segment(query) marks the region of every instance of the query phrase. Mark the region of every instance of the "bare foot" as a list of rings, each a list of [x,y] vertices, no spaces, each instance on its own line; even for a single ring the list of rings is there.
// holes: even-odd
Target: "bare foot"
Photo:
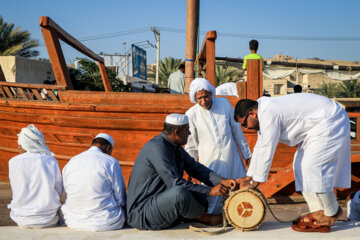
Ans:
[[[222,215],[206,214],[205,212],[205,214],[198,218],[196,220],[201,223],[212,226],[216,226],[217,225],[222,224],[223,220]]]
[[[322,216],[314,216],[314,217],[316,220],[316,222],[314,222],[314,225],[321,226],[331,226],[335,224],[335,223],[338,219],[342,213],[342,211],[341,207],[339,207],[337,213],[333,216],[325,216],[323,213]]]

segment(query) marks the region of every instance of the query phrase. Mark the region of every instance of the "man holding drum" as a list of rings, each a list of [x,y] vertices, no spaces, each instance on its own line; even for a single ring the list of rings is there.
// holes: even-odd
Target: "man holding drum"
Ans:
[[[294,157],[294,169],[296,190],[301,191],[307,203],[311,213],[293,223],[292,228],[297,231],[313,232],[328,232],[341,214],[341,209],[338,205],[333,188],[349,188],[351,183],[350,138],[350,125],[347,113],[340,105],[325,97],[313,94],[299,93],[273,98],[263,97],[255,101],[248,99],[241,100],[237,103],[234,114],[236,121],[240,122],[244,128],[258,131],[258,138],[254,148],[251,162],[246,177],[237,180],[241,188],[253,185],[257,186],[261,182],[266,182],[278,141],[291,146],[299,145]]]

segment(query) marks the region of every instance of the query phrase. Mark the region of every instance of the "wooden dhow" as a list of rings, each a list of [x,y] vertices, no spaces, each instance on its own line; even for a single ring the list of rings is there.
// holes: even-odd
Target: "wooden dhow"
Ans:
[[[21,129],[29,124],[34,124],[44,135],[48,146],[55,154],[61,168],[67,163],[70,158],[89,148],[92,139],[100,132],[105,132],[113,136],[115,143],[113,155],[120,163],[127,184],[133,164],[140,150],[146,142],[161,132],[165,116],[170,113],[183,113],[193,105],[189,100],[189,95],[146,93],[136,93],[112,92],[111,86],[107,77],[103,59],[95,54],[65,31],[48,17],[40,17],[40,23],[57,83],[56,85],[27,84],[0,82],[0,181],[8,181],[8,160],[17,154],[17,135]],[[106,92],[84,91],[73,90],[69,74],[60,45],[59,38],[87,56],[97,61],[99,66]],[[277,148],[273,162],[269,181],[260,187],[267,198],[277,194],[291,194],[295,191],[293,182],[292,161],[296,148],[291,148],[280,143]],[[238,92],[241,97],[256,99],[262,95],[262,64],[256,60],[248,62],[248,77],[247,82],[238,83]],[[206,36],[196,61],[199,65],[199,71],[204,70],[209,81],[215,84],[215,47],[216,31],[210,31]],[[338,196],[345,196],[348,192],[359,188],[360,178],[359,155],[359,129],[357,129],[356,138],[352,140],[352,153],[353,170],[352,174],[353,188],[349,190],[338,189]],[[243,130],[251,149],[254,147],[257,137],[256,132]],[[43,99],[40,94],[43,88],[50,94],[50,99]],[[360,113],[349,113],[359,126]],[[239,98],[233,97],[226,97],[234,106]]]

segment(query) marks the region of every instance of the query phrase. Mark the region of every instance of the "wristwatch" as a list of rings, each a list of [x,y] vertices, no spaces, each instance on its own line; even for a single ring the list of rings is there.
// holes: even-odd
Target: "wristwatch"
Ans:
[[[251,187],[256,188],[254,184],[253,178],[252,180],[251,178],[250,183]]]

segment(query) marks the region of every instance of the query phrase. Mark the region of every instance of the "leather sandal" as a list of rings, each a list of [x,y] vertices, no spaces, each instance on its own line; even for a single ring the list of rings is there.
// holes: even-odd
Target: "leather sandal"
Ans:
[[[292,229],[295,231],[302,232],[321,232],[323,233],[330,232],[331,227],[327,226],[322,226],[314,225],[314,222],[316,222],[316,220],[312,215],[311,213],[310,213],[296,221],[294,221],[292,225]],[[304,220],[306,216],[309,220],[310,221],[306,222]]]

